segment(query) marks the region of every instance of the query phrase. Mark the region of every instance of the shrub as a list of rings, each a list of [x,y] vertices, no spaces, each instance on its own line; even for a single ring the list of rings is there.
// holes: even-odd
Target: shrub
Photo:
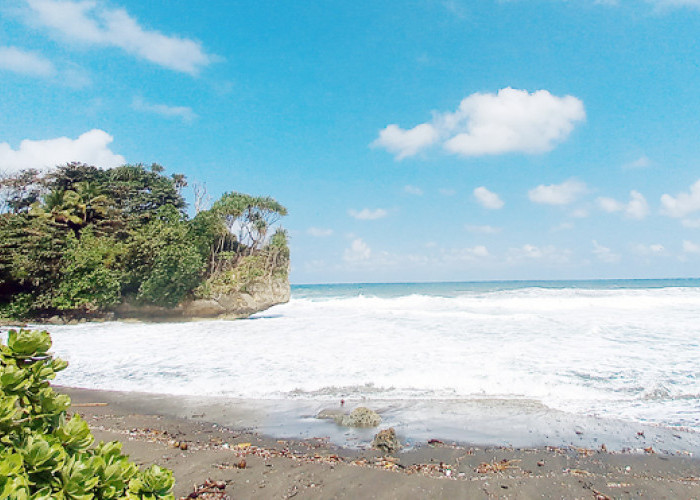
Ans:
[[[0,344],[0,498],[16,500],[37,500],[60,499],[68,500],[113,499],[143,500],[174,499],[171,492],[174,482],[172,472],[154,465],[142,472],[122,454],[120,442],[102,443],[92,448],[94,439],[86,422],[77,414],[69,418],[66,412],[70,405],[69,396],[56,394],[49,384],[57,372],[67,368],[67,363],[50,355],[51,339],[46,331],[10,330],[6,345]]]
[[[123,245],[112,238],[106,237],[96,237],[91,230],[87,229],[83,232],[80,240],[73,238],[69,239],[67,251],[62,261],[61,281],[58,285],[58,291],[53,301],[54,307],[60,311],[80,311],[89,313],[107,309],[118,304],[121,300],[121,281],[124,273],[121,268],[120,259]]]

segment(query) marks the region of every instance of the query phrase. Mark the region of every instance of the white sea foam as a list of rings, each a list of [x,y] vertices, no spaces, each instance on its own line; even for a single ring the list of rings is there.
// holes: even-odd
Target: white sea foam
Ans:
[[[390,298],[366,296],[298,298],[247,320],[157,324],[111,323],[53,327],[54,351],[72,365],[57,378],[59,384],[91,388],[187,395],[216,395],[245,398],[286,398],[335,399],[352,396],[380,399],[520,398],[539,401],[550,407],[578,414],[596,415],[700,429],[700,287],[647,289],[550,289],[528,288],[502,291],[462,293],[452,297],[412,294]]]

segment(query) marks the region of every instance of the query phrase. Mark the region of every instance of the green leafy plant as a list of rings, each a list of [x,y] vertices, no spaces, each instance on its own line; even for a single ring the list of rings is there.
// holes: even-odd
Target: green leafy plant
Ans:
[[[9,330],[7,344],[0,344],[0,498],[16,500],[109,500],[113,499],[146,500],[174,499],[172,492],[174,481],[171,471],[155,465],[141,472],[121,451],[121,444],[117,442],[101,443],[94,447],[94,438],[86,422],[77,413],[69,418],[66,412],[70,405],[68,396],[55,393],[49,383],[57,373],[67,367],[67,363],[50,354],[51,340],[47,331]]]

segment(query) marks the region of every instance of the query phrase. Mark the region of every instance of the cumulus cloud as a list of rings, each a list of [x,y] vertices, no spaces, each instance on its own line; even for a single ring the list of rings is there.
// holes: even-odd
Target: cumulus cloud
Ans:
[[[488,225],[465,225],[465,229],[470,232],[480,234],[496,234],[501,232],[501,228]]]
[[[680,193],[674,197],[668,194],[663,194],[661,198],[662,210],[662,214],[672,217],[679,218],[700,210],[700,179],[690,187],[689,193]]]
[[[372,146],[381,147],[394,154],[397,160],[416,155],[421,150],[435,143],[439,138],[437,129],[432,124],[421,124],[411,129],[407,130],[400,128],[397,124],[393,124],[380,131],[379,136],[372,144]]]
[[[38,53],[24,50],[16,47],[7,46],[5,47],[0,47],[0,69],[14,72],[20,74],[37,77],[51,77],[56,75],[57,71],[53,63]]]
[[[198,117],[190,107],[180,106],[171,106],[163,104],[154,104],[146,102],[140,97],[135,97],[132,102],[132,108],[138,111],[156,114],[168,118],[180,119],[184,122],[191,122]]]
[[[344,255],[344,260],[351,263],[356,262],[364,261],[368,260],[371,256],[371,248],[360,238],[358,238],[353,240],[350,247],[345,250]]]
[[[195,75],[204,67],[213,62],[215,58],[204,51],[200,42],[177,36],[167,36],[157,31],[144,28],[122,8],[112,8],[92,0],[26,0],[31,12],[30,18],[31,22],[49,30],[50,34],[74,42],[90,45],[117,47],[130,54],[169,69]]]
[[[620,202],[612,198],[602,197],[598,198],[597,201],[601,209],[609,213],[620,212],[624,213],[627,217],[639,220],[644,219],[649,213],[649,209],[648,204],[644,196],[640,193],[634,190],[630,191],[630,201],[627,203]]]
[[[614,253],[611,249],[600,244],[594,240],[592,241],[594,247],[593,252],[596,257],[601,261],[607,263],[614,263],[620,261],[620,255]]]
[[[528,193],[529,199],[533,202],[542,204],[559,205],[567,205],[575,201],[582,194],[588,191],[585,183],[574,179],[570,179],[560,184],[544,185],[540,185],[532,189]]]
[[[534,154],[548,152],[569,136],[577,123],[583,121],[586,115],[582,101],[572,96],[557,97],[544,89],[531,93],[525,90],[505,88],[495,93],[476,93],[464,98],[455,112],[435,113],[432,120],[406,130],[393,123],[379,132],[379,136],[371,145],[375,147],[382,147],[395,155],[397,160],[412,156],[439,142],[447,152],[466,157],[510,153],[521,153]]]
[[[471,248],[464,249],[467,253],[476,257],[484,258],[490,256],[490,254],[486,246],[480,245],[478,245]]]
[[[685,240],[684,242],[683,240],[683,252],[688,253],[700,253],[700,245],[693,243],[689,241]]]
[[[415,186],[410,185],[406,185],[405,187],[404,185],[404,191],[408,194],[420,196],[424,194],[423,190]]]
[[[321,228],[315,227],[311,227],[307,229],[307,234],[314,237],[326,237],[330,236],[335,232],[331,229]]]
[[[359,210],[351,209],[347,211],[350,216],[359,220],[376,220],[387,216],[388,212],[384,209],[379,208],[377,209],[373,209],[363,208],[365,209]]]
[[[21,141],[18,149],[14,149],[6,142],[0,144],[0,169],[10,172],[28,168],[51,168],[61,164],[75,161],[106,168],[115,167],[126,163],[125,158],[112,152],[108,146],[113,142],[113,137],[103,130],[94,129],[80,135],[76,140],[66,137],[44,140],[25,140]]]
[[[486,187],[482,186],[474,189],[473,193],[475,197],[479,204],[485,208],[495,210],[500,209],[504,206],[504,202],[502,200],[499,195],[489,190]]]

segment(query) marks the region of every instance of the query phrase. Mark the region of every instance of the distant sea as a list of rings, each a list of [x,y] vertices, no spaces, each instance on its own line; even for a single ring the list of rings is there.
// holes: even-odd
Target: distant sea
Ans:
[[[527,400],[576,415],[590,415],[700,430],[700,279],[676,280],[529,281],[464,283],[293,285],[291,301],[245,320],[155,324],[113,323],[52,327],[56,353],[70,361],[71,367],[59,376],[57,383],[90,388],[201,396],[219,396],[254,399],[338,400],[343,397],[391,400]]]

